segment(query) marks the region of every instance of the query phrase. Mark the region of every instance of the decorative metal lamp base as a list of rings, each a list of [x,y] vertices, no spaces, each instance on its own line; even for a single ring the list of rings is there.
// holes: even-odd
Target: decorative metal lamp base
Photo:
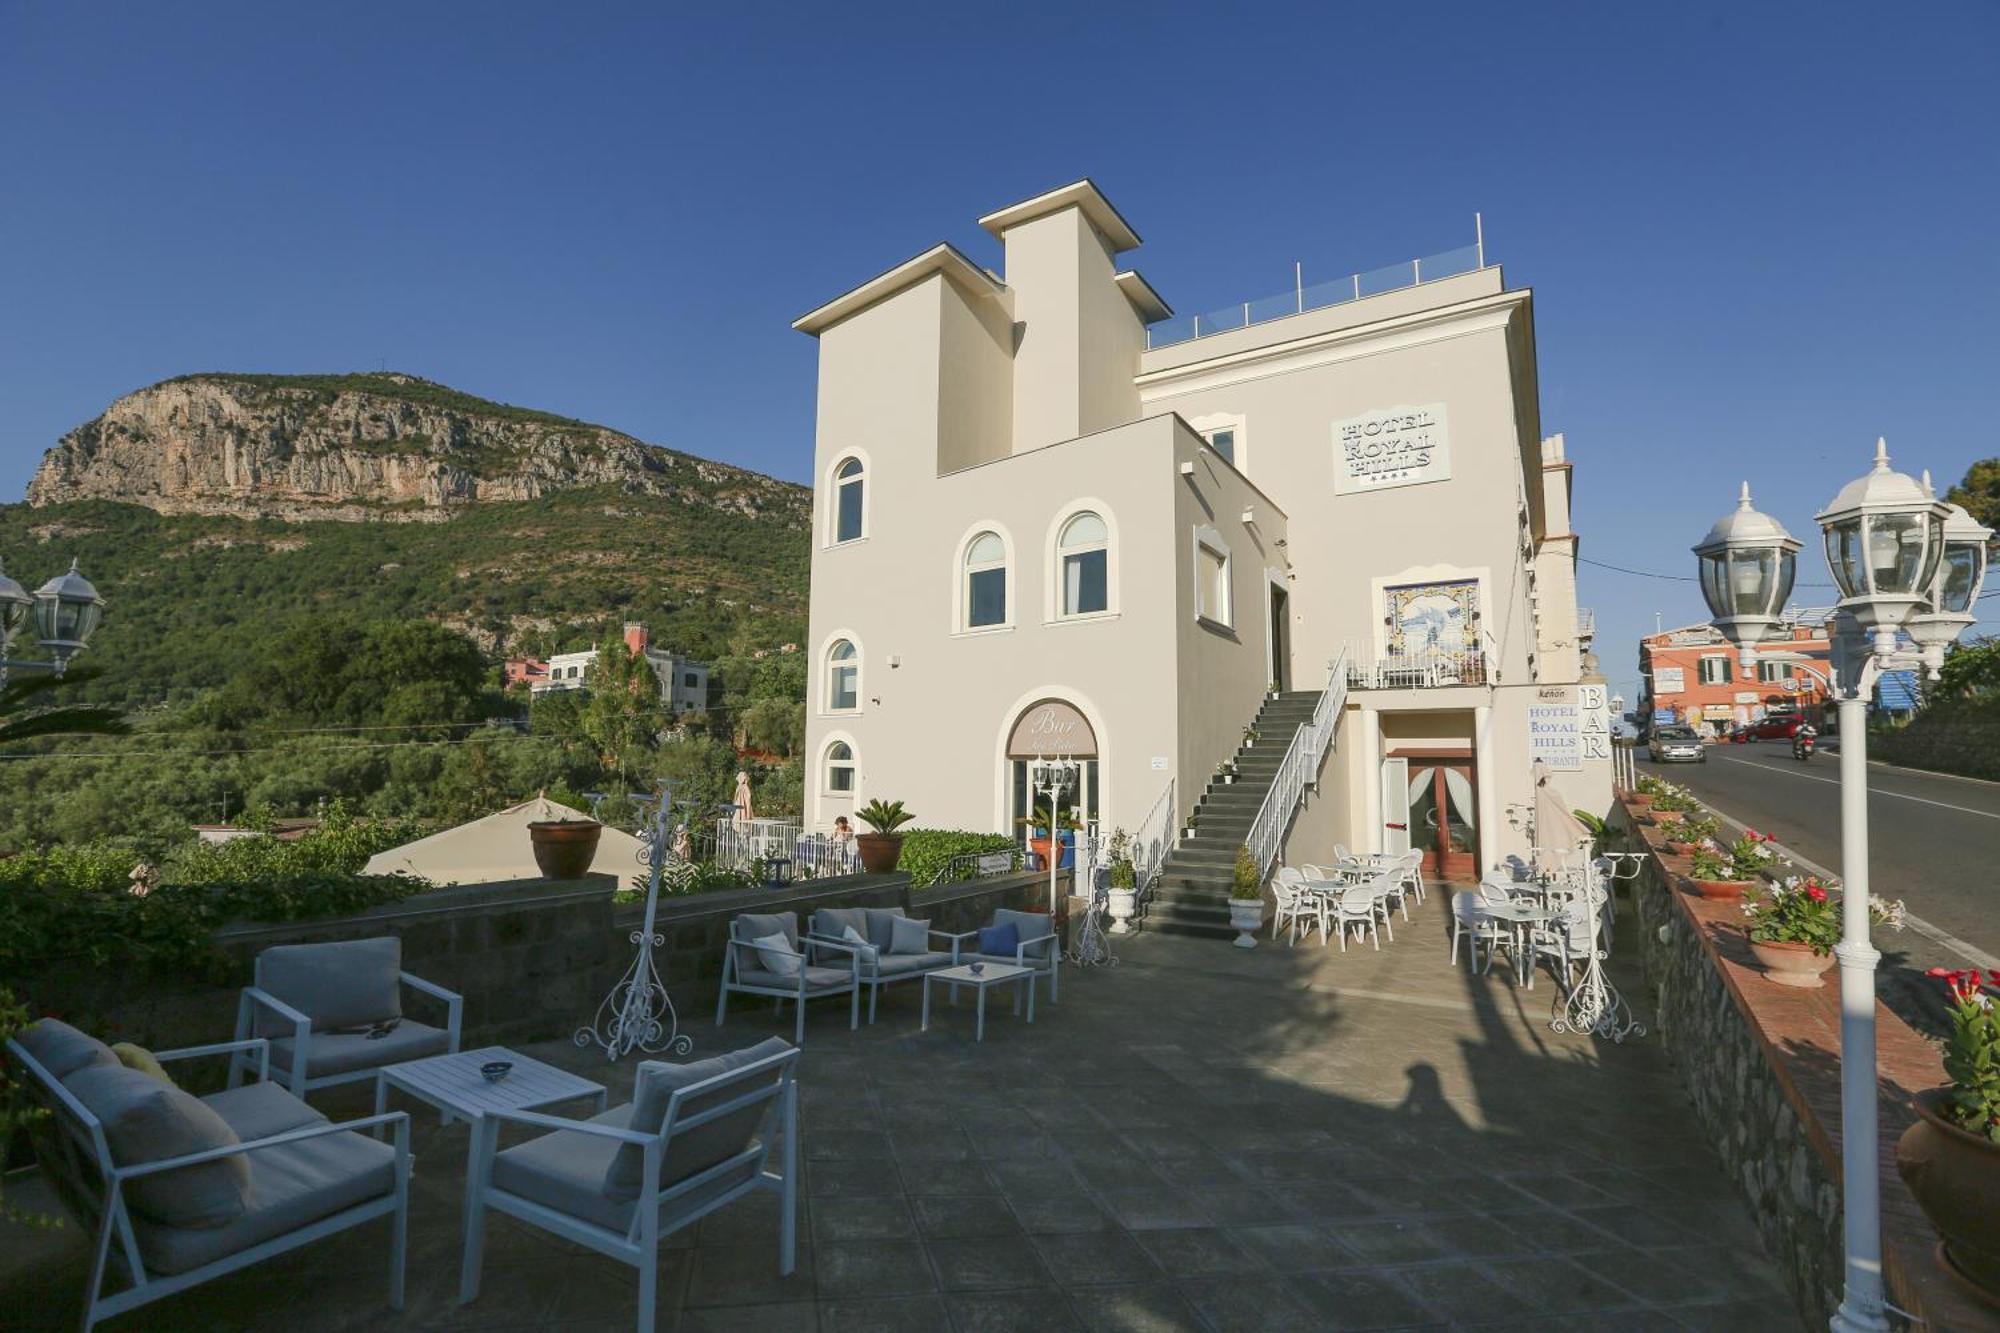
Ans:
[[[678,1031],[677,1014],[653,961],[653,950],[665,944],[664,936],[655,930],[657,905],[663,870],[676,856],[676,841],[670,830],[672,806],[670,785],[662,781],[656,807],[643,833],[639,861],[650,869],[643,927],[628,937],[638,950],[632,963],[599,1006],[593,1022],[575,1031],[572,1041],[581,1048],[599,1047],[611,1062],[632,1053],[686,1055],[694,1049],[691,1037]]]

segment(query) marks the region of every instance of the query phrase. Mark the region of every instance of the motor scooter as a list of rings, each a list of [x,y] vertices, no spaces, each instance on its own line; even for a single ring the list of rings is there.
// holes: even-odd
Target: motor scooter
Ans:
[[[1816,748],[1816,734],[1809,728],[1802,728],[1794,734],[1792,749],[1793,758],[1802,762],[1810,760]]]

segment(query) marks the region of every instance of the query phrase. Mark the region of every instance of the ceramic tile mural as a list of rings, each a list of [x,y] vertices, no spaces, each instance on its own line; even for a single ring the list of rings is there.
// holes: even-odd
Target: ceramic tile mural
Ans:
[[[1479,611],[1477,580],[1458,580],[1391,587],[1385,590],[1389,628],[1389,651],[1393,654],[1448,653],[1461,651],[1473,645]]]

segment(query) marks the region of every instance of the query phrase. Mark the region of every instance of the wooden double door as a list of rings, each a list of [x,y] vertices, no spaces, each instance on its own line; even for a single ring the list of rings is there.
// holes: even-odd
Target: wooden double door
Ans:
[[[1477,772],[1471,752],[1428,750],[1395,751],[1384,762],[1382,774],[1382,801],[1385,849],[1392,851],[1422,849],[1424,874],[1442,879],[1477,880],[1480,867]]]

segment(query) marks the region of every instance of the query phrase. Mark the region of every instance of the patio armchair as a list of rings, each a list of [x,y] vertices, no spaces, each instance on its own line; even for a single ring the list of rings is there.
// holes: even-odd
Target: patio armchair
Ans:
[[[848,942],[810,940],[811,953],[802,952],[796,912],[762,914],[740,913],[730,923],[716,1013],[716,1026],[723,1026],[731,992],[771,996],[780,1012],[785,999],[796,1003],[795,1043],[803,1045],[806,1000],[844,994],[850,996],[850,1029],[858,1028],[862,982],[861,950]],[[841,956],[838,967],[819,962],[821,953]],[[784,946],[771,941],[774,936],[784,939]]]
[[[1381,947],[1378,924],[1385,915],[1379,893],[1379,880],[1348,885],[1329,898],[1328,905],[1330,923],[1339,935],[1342,953],[1346,951],[1348,931],[1352,928],[1358,940],[1364,930],[1372,940],[1376,951]]]
[[[809,920],[808,947],[815,950],[822,945],[835,945],[856,950],[860,961],[860,980],[869,990],[868,1022],[875,1023],[881,989],[896,982],[918,979],[929,972],[957,962],[961,937],[929,927],[929,923],[910,918],[902,907],[818,908]],[[905,949],[897,950],[898,921],[904,922]],[[865,949],[845,937],[848,928],[865,939]],[[923,926],[922,949],[912,948],[916,926]],[[929,947],[941,940],[948,946],[942,949]]]
[[[629,1265],[638,1271],[637,1329],[646,1333],[654,1327],[660,1239],[757,1190],[780,1195],[779,1273],[788,1276],[795,1268],[799,1162],[796,1069],[799,1051],[778,1037],[749,1048],[686,1065],[650,1061],[639,1064],[633,1102],[583,1120],[519,1111],[490,1112],[476,1124],[468,1164],[468,1211],[460,1290],[461,1304],[477,1299],[487,1211],[496,1211]],[[498,1148],[499,1132],[509,1124],[550,1131],[503,1151]],[[774,1144],[781,1154],[780,1171],[769,1170]]]
[[[1460,890],[1451,895],[1452,926],[1450,961],[1454,968],[1461,937],[1467,940],[1469,969],[1479,972],[1479,947],[1483,942],[1487,948],[1487,963],[1489,968],[1493,951],[1500,942],[1501,924],[1487,910],[1488,903],[1475,890]]]
[[[1282,926],[1290,928],[1290,942],[1295,945],[1301,924],[1309,930],[1315,922],[1319,928],[1322,946],[1326,943],[1328,927],[1325,893],[1309,882],[1304,868],[1281,867],[1274,876],[1272,886],[1276,904],[1272,925],[1273,940]]]
[[[34,1144],[44,1173],[81,1232],[95,1238],[83,1328],[382,1216],[390,1216],[390,1305],[403,1307],[410,1168],[408,1113],[395,1112],[335,1123],[263,1076],[269,1071],[269,1042],[256,1038],[155,1053],[160,1064],[219,1054],[253,1062],[259,1080],[198,1098],[156,1075],[125,1066],[102,1042],[56,1020],[42,1019],[5,1044],[29,1094],[51,1114]],[[394,1147],[363,1131],[394,1125]]]
[[[997,928],[1012,922],[1018,932],[1019,944],[1011,955],[990,954],[979,951],[977,940],[980,931],[950,933],[948,937],[954,939],[957,961],[1007,964],[1025,967],[1037,974],[1033,980],[1048,979],[1050,1004],[1058,1002],[1060,943],[1051,918],[1047,913],[1000,908],[995,910],[989,926]]]
[[[294,1096],[336,1084],[372,1079],[380,1067],[459,1050],[463,1001],[460,995],[401,970],[401,939],[389,936],[361,940],[281,946],[265,949],[255,960],[254,984],[241,991],[236,1028],[238,1043],[257,1036],[268,1040],[270,1057]],[[445,1027],[435,1027],[405,1016],[401,1006],[404,987],[443,1004]],[[240,1084],[248,1059],[240,1052],[231,1060],[230,1087]]]

